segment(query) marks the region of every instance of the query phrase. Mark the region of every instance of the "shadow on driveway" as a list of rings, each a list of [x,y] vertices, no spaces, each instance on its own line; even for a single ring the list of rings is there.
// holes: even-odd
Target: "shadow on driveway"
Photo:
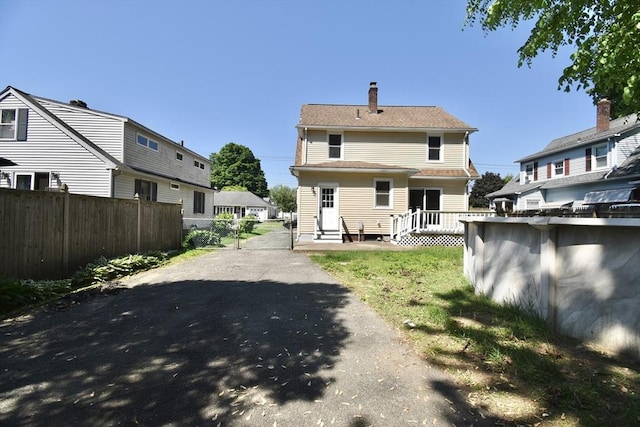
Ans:
[[[493,425],[493,421],[481,418],[454,390],[447,375],[423,362],[398,334],[356,298],[303,256],[289,251],[251,251],[252,257],[225,250],[145,273],[126,281],[128,286],[115,295],[97,296],[62,309],[37,310],[32,314],[0,323],[0,424],[22,426],[83,425],[204,426],[283,426],[330,425],[342,426],[389,425]]]

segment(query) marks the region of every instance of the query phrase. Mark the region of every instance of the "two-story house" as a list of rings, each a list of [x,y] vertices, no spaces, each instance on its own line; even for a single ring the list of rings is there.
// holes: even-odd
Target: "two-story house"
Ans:
[[[378,90],[376,82],[370,82],[367,105],[331,105],[309,104],[301,106],[300,122],[296,126],[298,135],[294,165],[289,169],[298,180],[298,240],[341,241],[347,236],[355,235],[385,239],[394,234],[394,218],[410,211],[466,211],[468,207],[468,182],[480,176],[469,159],[469,135],[477,130],[436,106],[378,106]]]
[[[596,126],[577,133],[555,139],[542,150],[517,160],[520,165],[520,174],[500,190],[486,195],[498,209],[521,211],[533,211],[549,209],[580,209],[587,205],[625,203],[635,200],[640,200],[640,193],[637,189],[640,184],[640,122],[635,114],[610,120],[610,100],[604,99],[597,104]]]
[[[57,190],[64,186],[69,192],[95,196],[130,199],[137,195],[145,200],[174,203],[183,202],[185,217],[211,218],[213,207],[209,159],[126,117],[90,109],[84,101],[61,102],[31,95],[10,86],[0,92],[0,155],[11,162],[0,169],[0,187],[33,190]]]

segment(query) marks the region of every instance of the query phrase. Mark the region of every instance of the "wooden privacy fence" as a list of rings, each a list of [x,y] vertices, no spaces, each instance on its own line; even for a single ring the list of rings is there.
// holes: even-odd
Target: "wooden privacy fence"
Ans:
[[[112,257],[149,251],[179,249],[182,237],[182,205],[174,204],[97,197],[65,193],[0,189],[0,277],[51,279],[66,277],[93,260],[101,256]]]

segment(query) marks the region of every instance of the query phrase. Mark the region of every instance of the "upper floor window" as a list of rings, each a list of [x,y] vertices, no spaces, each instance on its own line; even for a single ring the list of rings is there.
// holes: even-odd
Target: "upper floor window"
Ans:
[[[180,185],[179,183],[171,182],[170,184],[170,188],[174,190],[180,190]]]
[[[553,176],[560,176],[565,174],[564,165],[564,160],[559,161],[553,162]]]
[[[442,161],[442,136],[428,136],[427,159],[429,161]]]
[[[532,161],[531,163],[527,163],[525,166],[525,183],[530,182],[534,180],[534,164]]]
[[[607,144],[605,144],[594,147],[593,152],[594,161],[595,165],[595,168],[603,168],[607,167],[607,159],[608,149]]]
[[[205,168],[205,164],[197,160],[194,160],[194,167],[199,167],[197,168],[203,169]]]
[[[138,133],[137,138],[137,143],[150,149],[156,151],[158,151],[159,144],[155,141],[144,136]]]
[[[26,137],[28,114],[28,109],[0,109],[0,139],[11,140],[25,141]]]
[[[183,161],[183,153],[177,152],[176,153],[176,159],[180,161]]]
[[[342,159],[342,135],[338,134],[331,134],[327,137],[329,138],[328,145],[328,158],[333,159]]]
[[[393,203],[392,198],[392,181],[388,179],[375,179],[374,182],[375,191],[374,208],[391,208]]]

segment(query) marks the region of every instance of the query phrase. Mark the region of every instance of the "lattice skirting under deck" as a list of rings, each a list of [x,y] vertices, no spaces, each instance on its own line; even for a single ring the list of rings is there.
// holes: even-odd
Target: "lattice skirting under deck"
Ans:
[[[400,241],[396,243],[400,246],[462,246],[464,243],[464,236],[457,234],[423,234],[413,233],[403,237]]]

